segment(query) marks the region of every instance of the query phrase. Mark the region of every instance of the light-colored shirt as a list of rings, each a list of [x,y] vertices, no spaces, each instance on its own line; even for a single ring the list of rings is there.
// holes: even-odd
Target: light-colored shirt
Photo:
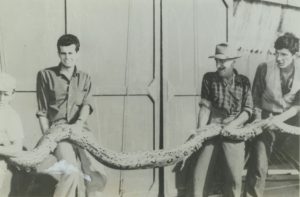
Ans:
[[[21,141],[24,137],[24,135],[22,123],[20,118],[16,111],[11,107],[10,106],[0,107],[0,144],[5,145],[3,144],[11,143],[19,139],[21,139]]]

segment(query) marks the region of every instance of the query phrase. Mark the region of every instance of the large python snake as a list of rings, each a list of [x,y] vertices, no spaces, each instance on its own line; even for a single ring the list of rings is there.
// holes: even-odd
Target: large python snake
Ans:
[[[111,168],[124,170],[139,169],[162,167],[172,165],[185,160],[195,152],[200,149],[202,145],[207,139],[220,135],[238,140],[246,140],[254,137],[263,132],[263,126],[270,122],[280,128],[282,132],[284,132],[296,135],[300,135],[300,127],[289,126],[283,123],[283,121],[297,114],[300,110],[297,108],[291,108],[291,109],[280,115],[269,118],[264,120],[256,121],[241,128],[237,128],[230,130],[230,132],[225,131],[221,125],[211,124],[199,129],[195,131],[195,135],[185,143],[171,150],[156,150],[141,152],[132,152],[130,153],[118,152],[101,147],[97,143],[91,132],[72,132],[72,127],[69,125],[60,125],[49,130],[48,134],[44,135],[37,146],[31,151],[22,151],[17,157],[9,158],[10,162],[24,168],[33,168],[46,159],[51,152],[55,150],[57,143],[63,140],[67,140],[74,144],[83,148],[90,152],[99,162]]]

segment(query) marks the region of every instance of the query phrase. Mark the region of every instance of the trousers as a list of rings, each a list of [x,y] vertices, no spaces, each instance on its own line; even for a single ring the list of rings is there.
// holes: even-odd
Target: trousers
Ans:
[[[224,159],[220,161],[225,162],[221,164],[224,168],[225,180],[223,186],[223,197],[240,197],[241,193],[242,183],[242,173],[244,165],[244,152],[245,146],[244,142],[238,142],[225,139],[221,137],[217,137],[212,139],[205,143],[202,149],[196,153],[194,162],[196,163],[191,166],[191,178],[188,183],[186,197],[197,197],[208,196],[208,190],[209,182],[211,178],[212,174],[212,168],[215,164],[217,157],[221,157],[222,154]]]

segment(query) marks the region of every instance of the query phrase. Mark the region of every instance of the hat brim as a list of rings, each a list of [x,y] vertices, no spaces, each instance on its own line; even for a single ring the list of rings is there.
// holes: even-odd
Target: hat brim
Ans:
[[[234,56],[232,57],[226,56],[222,54],[217,54],[219,55],[213,55],[208,57],[211,58],[225,60],[230,60],[239,58],[242,56]]]

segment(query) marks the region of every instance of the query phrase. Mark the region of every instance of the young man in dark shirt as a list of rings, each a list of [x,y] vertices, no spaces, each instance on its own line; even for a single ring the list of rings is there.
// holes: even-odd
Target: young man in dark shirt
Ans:
[[[57,44],[58,55],[60,59],[59,65],[39,71],[37,77],[37,92],[38,110],[37,115],[43,134],[51,127],[61,124],[71,124],[74,132],[90,132],[87,126],[86,121],[88,117],[93,111],[91,100],[91,79],[89,75],[77,69],[76,62],[80,45],[78,38],[70,33],[59,37]],[[58,160],[62,162],[61,165],[65,165],[65,169],[75,169],[70,172],[64,172],[61,177],[56,187],[54,197],[95,196],[101,196],[101,192],[106,182],[106,178],[102,166],[97,162],[84,150],[74,146],[67,142],[60,142],[55,151],[55,155]]]

